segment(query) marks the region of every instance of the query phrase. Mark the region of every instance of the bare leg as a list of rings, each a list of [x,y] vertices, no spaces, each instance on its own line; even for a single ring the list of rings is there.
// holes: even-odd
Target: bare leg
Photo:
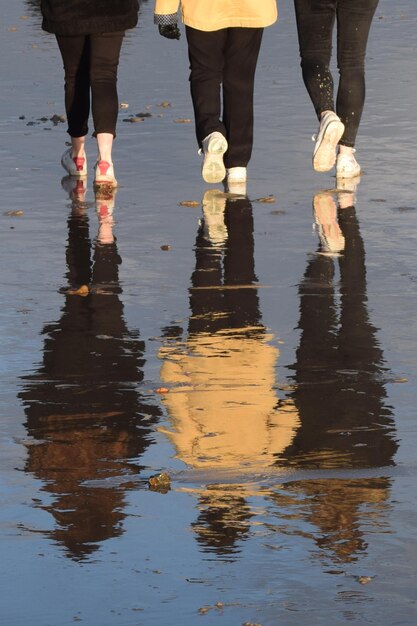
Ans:
[[[112,133],[97,133],[98,161],[105,161],[112,164],[112,149],[114,137]]]
[[[72,151],[72,157],[74,158],[81,157],[85,157],[85,136],[81,137],[71,137]]]

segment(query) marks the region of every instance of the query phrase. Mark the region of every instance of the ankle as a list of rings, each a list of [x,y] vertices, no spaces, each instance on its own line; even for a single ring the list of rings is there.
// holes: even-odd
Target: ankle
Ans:
[[[334,113],[334,111],[332,110],[325,110],[320,113],[320,120],[322,120],[326,115],[330,113]]]
[[[343,145],[339,145],[339,154],[343,155],[352,156],[354,155],[355,151],[356,150],[352,147]]]
[[[97,159],[97,163],[101,162],[103,161],[108,163],[111,165],[113,165],[112,159],[111,155],[107,155],[107,154],[104,155],[98,154]]]
[[[81,157],[85,158],[85,138],[83,137],[72,137],[71,140],[71,154],[73,158],[76,158]]]

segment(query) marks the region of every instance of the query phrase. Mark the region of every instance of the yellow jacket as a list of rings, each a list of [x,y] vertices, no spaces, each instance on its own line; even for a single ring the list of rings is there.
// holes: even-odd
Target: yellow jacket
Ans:
[[[198,30],[211,31],[232,27],[248,27],[257,28],[269,26],[275,22],[278,16],[276,0],[155,0],[155,15],[171,15],[176,13],[180,6],[183,22],[187,25]]]

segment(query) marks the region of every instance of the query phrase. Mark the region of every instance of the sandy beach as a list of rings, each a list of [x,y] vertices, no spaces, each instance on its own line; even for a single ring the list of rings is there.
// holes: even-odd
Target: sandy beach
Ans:
[[[0,626],[172,626],[300,626],[415,626],[417,561],[416,520],[417,291],[416,58],[416,0],[380,1],[371,32],[367,58],[367,99],[356,150],[364,172],[355,188],[336,189],[335,173],[316,174],[310,165],[316,121],[301,78],[293,3],[281,2],[279,23],[265,32],[256,80],[254,149],[249,171],[248,196],[233,196],[201,180],[189,90],[186,42],[161,39],[153,23],[152,2],[142,2],[139,27],[128,33],[122,52],[119,77],[120,110],[114,156],[119,186],[116,194],[94,195],[91,175],[83,189],[68,181],[59,161],[68,137],[64,117],[62,64],[54,37],[41,31],[38,2],[1,0],[0,182],[0,292]],[[95,162],[95,141],[87,143],[88,162]],[[169,483],[151,482],[163,472]]]

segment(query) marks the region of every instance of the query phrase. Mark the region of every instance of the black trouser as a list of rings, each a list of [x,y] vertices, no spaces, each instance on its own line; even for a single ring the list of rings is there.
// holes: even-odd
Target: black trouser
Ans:
[[[64,64],[65,76],[65,105],[68,122],[68,132],[71,137],[81,137],[86,135],[88,131],[88,121],[90,110],[90,89],[91,91],[92,112],[95,136],[99,133],[108,133],[115,134],[118,111],[117,74],[120,52],[125,32],[115,32],[97,35],[75,36],[56,36]]]
[[[228,140],[229,148],[225,156],[225,167],[247,166],[251,156],[253,139],[253,104],[255,71],[263,33],[263,28],[228,28],[209,32],[197,30],[187,26],[186,31],[189,52],[191,93],[195,117],[197,140],[200,146],[206,136],[215,131],[221,132]],[[221,87],[222,85],[223,109],[221,105]]]
[[[345,131],[340,143],[347,146],[354,146],[365,100],[365,87],[364,64],[369,31],[378,0],[294,0],[295,4],[303,79],[318,116],[325,110],[334,110],[333,80],[329,67],[332,49],[332,31],[337,18],[337,61],[340,77],[335,110],[345,125]]]

